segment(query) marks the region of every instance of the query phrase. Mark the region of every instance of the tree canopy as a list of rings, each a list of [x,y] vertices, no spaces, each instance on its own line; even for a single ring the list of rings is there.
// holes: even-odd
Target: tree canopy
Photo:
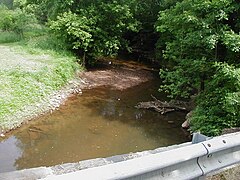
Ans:
[[[64,38],[65,42],[70,44],[71,48],[76,50],[85,57],[86,54],[88,59],[98,56],[104,56],[113,55],[117,53],[119,49],[123,47],[127,47],[127,41],[122,37],[126,31],[138,31],[138,22],[134,19],[133,14],[131,10],[127,4],[121,4],[114,1],[106,3],[100,1],[94,3],[94,5],[90,3],[88,6],[84,4],[74,12],[71,11],[65,12],[57,17],[55,20],[49,22],[51,30],[57,35]]]
[[[156,28],[158,32],[165,35],[164,47],[161,46],[161,39],[159,39],[159,48],[162,48],[164,58],[167,62],[167,66],[161,69],[160,75],[164,83],[160,89],[169,93],[173,97],[180,97],[189,98],[192,94],[197,94],[197,106],[192,118],[192,129],[201,131],[208,134],[219,134],[223,128],[235,126],[239,126],[239,114],[236,108],[240,106],[239,97],[238,80],[239,72],[240,38],[239,29],[240,5],[238,1],[234,0],[212,0],[214,1],[204,0],[195,1],[189,0],[184,0],[169,8],[160,12],[158,20],[156,24]],[[230,100],[235,99],[233,104]]]

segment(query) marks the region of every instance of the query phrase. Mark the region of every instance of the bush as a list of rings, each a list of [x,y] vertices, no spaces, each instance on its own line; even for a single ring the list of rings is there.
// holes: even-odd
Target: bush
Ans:
[[[196,110],[194,112],[191,121],[192,126],[191,127],[193,131],[199,131],[206,135],[217,135],[221,134],[222,130],[225,128],[240,127],[240,68],[236,68],[225,63],[217,63],[213,66],[216,68],[216,73],[207,84],[205,91],[199,96]]]
[[[14,10],[10,10],[3,6],[0,6],[0,17],[1,15],[0,24],[0,30],[6,32],[14,32],[14,33],[23,37],[24,31],[25,31],[29,28],[31,24],[35,23],[35,19],[32,15],[28,14],[23,11],[19,9]]]
[[[16,42],[20,40],[21,40],[21,36],[13,32],[6,32],[2,31],[2,33],[0,30],[0,43],[9,43]]]

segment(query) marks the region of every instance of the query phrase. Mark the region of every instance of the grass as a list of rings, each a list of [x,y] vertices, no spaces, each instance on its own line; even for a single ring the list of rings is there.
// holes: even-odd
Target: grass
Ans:
[[[16,42],[21,40],[21,36],[15,33],[11,32],[6,32],[0,31],[0,41],[1,45],[3,43],[9,43]]]
[[[81,69],[80,65],[77,63],[77,59],[68,51],[64,49],[64,46],[60,46],[61,43],[55,39],[44,34],[41,34],[37,36],[32,35],[20,41],[15,35],[7,32],[4,33],[0,32],[0,90],[0,126],[4,129],[11,129],[10,124],[13,123],[9,121],[19,121],[10,117],[12,117],[25,109],[26,107],[33,106],[47,98],[51,94],[58,90],[74,77],[76,71]]]

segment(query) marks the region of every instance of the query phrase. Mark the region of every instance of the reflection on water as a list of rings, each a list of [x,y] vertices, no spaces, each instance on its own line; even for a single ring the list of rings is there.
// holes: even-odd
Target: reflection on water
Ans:
[[[187,141],[186,135],[181,129],[181,124],[184,119],[184,114],[180,113],[174,113],[163,116],[158,113],[147,110],[139,110],[134,107],[139,101],[144,101],[149,100],[151,94],[157,94],[157,90],[158,84],[153,85],[153,81],[125,91],[115,91],[105,87],[84,91],[82,96],[77,96],[73,97],[57,111],[50,115],[47,115],[21,128],[8,139],[0,143],[0,172],[10,171],[16,169],[21,169],[42,166],[50,166],[63,163],[72,162],[76,162],[81,160],[100,157],[104,157],[132,152],[141,151],[183,142]],[[175,123],[168,123],[173,121]]]
[[[15,137],[13,136],[7,139],[7,140],[0,143],[0,172],[11,171],[16,170],[17,166],[17,164],[15,164],[16,160],[22,156],[21,142]]]

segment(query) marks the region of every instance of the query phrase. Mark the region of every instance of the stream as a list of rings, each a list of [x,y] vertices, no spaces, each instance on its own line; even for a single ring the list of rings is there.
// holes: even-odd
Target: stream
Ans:
[[[45,115],[12,132],[12,134],[0,142],[0,173],[29,168],[44,166],[51,166],[64,163],[77,162],[83,160],[101,157],[106,157],[115,155],[141,151],[177,144],[189,141],[187,133],[181,129],[181,125],[184,120],[185,114],[180,112],[169,113],[163,116],[156,112],[148,110],[139,110],[134,107],[139,101],[149,101],[151,98],[151,94],[164,101],[164,96],[158,93],[159,81],[155,79],[132,88],[123,91],[113,90],[108,87],[101,87],[85,90],[83,90],[83,94],[71,97],[60,109],[50,114]]]

